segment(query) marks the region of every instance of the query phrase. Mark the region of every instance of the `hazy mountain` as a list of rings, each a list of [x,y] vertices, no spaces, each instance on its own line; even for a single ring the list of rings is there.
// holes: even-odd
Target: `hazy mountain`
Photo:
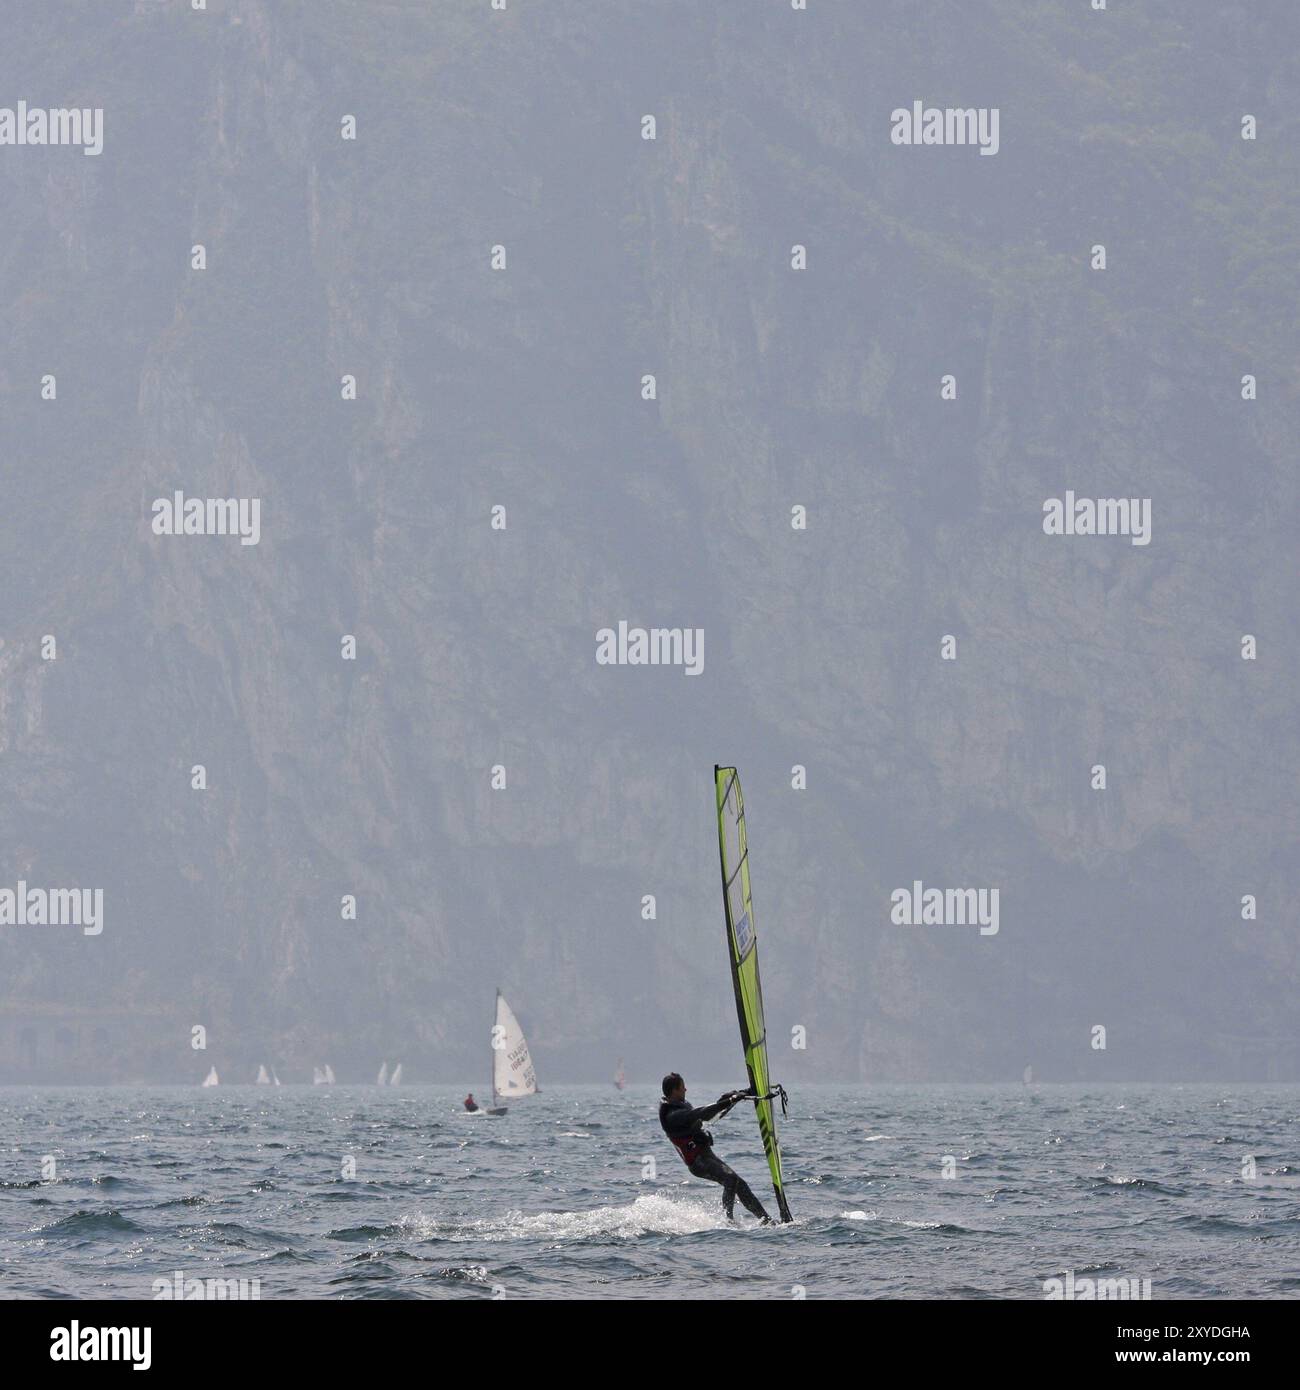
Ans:
[[[529,1035],[542,1081],[683,1072],[740,1078],[719,897],[711,767],[734,762],[743,775],[775,1077],[839,1078],[1172,1077],[1297,1077],[1297,499],[1300,42],[1294,6],[1174,3],[1112,8],[902,0],[727,3],[429,0],[210,0],[209,7],[101,2],[17,8],[0,49],[0,105],[103,108],[103,151],[0,146],[0,886],[102,887],[104,928],[0,926],[0,1080],[245,1079],[264,1061],[296,1081],[328,1059],[344,1081],[401,1058],[407,1081],[486,1080],[493,988],[505,990]],[[891,144],[891,112],[914,103],[999,108],[999,153]],[[704,672],[596,664],[597,630],[619,623],[704,629]],[[1045,535],[1042,504],[1065,495],[1151,499],[1152,540]],[[261,538],[154,535],[152,503],[174,494],[260,499]],[[999,929],[891,923],[890,894],[913,885],[999,889]]]

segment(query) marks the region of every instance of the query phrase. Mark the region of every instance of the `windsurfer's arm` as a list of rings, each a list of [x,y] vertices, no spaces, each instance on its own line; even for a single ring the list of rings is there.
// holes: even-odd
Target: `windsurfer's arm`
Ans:
[[[730,1092],[723,1095],[713,1106],[707,1107],[698,1112],[702,1118],[712,1118],[725,1116],[745,1096],[744,1092]]]
[[[714,1118],[725,1108],[720,1100],[717,1104],[696,1108],[682,1108],[669,1111],[664,1126],[670,1134],[685,1134],[700,1124]]]

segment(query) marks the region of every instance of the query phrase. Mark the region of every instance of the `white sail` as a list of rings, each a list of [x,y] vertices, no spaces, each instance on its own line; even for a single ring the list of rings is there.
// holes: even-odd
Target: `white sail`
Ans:
[[[325,1084],[326,1079],[324,1074],[319,1067],[313,1067],[313,1084],[318,1085]]]
[[[625,1088],[626,1078],[623,1061],[620,1057],[618,1064],[614,1083],[618,1089],[622,1090]]]
[[[277,1073],[275,1071],[272,1067],[272,1078],[274,1086],[280,1086],[281,1083]]]
[[[399,1062],[394,1069],[389,1082],[390,1086],[396,1086],[401,1083],[402,1064]]]
[[[377,1079],[377,1085],[384,1086],[388,1084],[388,1070],[386,1060],[382,1064]]]
[[[270,1077],[264,1064],[260,1064],[256,1080],[256,1084],[270,1084]]]
[[[327,1063],[324,1070],[324,1077],[326,1084],[335,1085],[335,1075],[332,1070],[332,1067]]]
[[[214,1064],[211,1068],[207,1076],[202,1083],[203,1087],[219,1086],[219,1078],[217,1070]]]
[[[535,1094],[538,1088],[534,1069],[528,1046],[516,1017],[499,991],[496,1000],[496,1014],[492,1037],[493,1059],[493,1086],[494,1098],[511,1098]]]

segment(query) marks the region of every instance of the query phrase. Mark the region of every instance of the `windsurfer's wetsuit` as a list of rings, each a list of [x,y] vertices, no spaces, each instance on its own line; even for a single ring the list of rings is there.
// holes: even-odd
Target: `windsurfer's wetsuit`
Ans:
[[[710,1106],[693,1108],[684,1100],[672,1101],[665,1100],[660,1105],[659,1116],[663,1129],[694,1176],[719,1183],[722,1187],[724,1211],[729,1219],[733,1218],[734,1202],[738,1195],[746,1210],[765,1221],[771,1221],[767,1213],[745,1181],[712,1152],[712,1135],[703,1128],[703,1123],[729,1111],[734,1103],[722,1100]]]

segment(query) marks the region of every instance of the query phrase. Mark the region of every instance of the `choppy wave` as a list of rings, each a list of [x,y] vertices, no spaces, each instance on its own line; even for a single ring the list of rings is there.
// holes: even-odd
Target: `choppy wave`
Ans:
[[[690,1178],[657,1128],[655,1090],[555,1087],[495,1118],[455,1110],[462,1091],[284,1088],[272,1105],[250,1088],[195,1098],[193,1091],[0,1091],[0,1260],[11,1296],[150,1297],[150,1280],[181,1270],[189,1277],[259,1277],[263,1298],[692,1298],[815,1297],[1042,1298],[1044,1260],[1152,1279],[1152,1297],[1294,1297],[1300,1260],[1300,1188],[1295,1169],[1297,1088],[1037,1088],[1030,1104],[1017,1088],[797,1088],[782,1126],[792,1226],[761,1227],[738,1206],[736,1222],[725,1219],[718,1186]],[[771,1188],[756,1129],[735,1116],[715,1126],[718,1151],[772,1208]],[[44,1154],[57,1157],[57,1179],[40,1171]],[[947,1154],[960,1155],[954,1176],[944,1177]]]

